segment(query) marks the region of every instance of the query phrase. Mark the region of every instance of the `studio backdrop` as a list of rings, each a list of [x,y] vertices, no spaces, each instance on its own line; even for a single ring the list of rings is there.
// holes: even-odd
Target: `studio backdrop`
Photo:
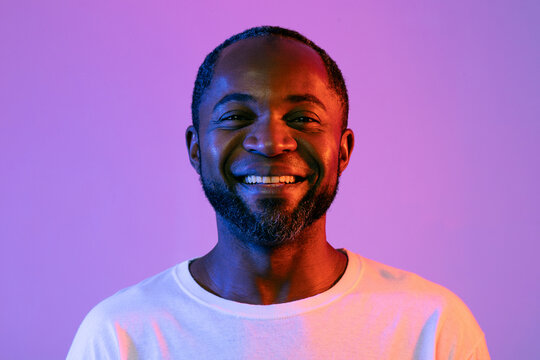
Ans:
[[[351,250],[369,258],[419,274],[452,290],[469,306],[486,335],[493,359],[534,359],[540,355],[538,256],[540,249],[539,141],[540,129],[540,7],[537,1],[251,1],[7,1],[0,3],[0,305],[1,359],[57,359],[64,358],[79,324],[93,305],[116,291],[211,249],[216,241],[215,216],[188,161],[184,133],[191,121],[190,102],[195,74],[205,55],[228,36],[255,25],[277,25],[297,30],[328,51],[341,68],[349,88],[350,104],[349,126],[355,131],[356,143],[349,166],[341,178],[338,195],[328,214],[328,239],[333,246]]]

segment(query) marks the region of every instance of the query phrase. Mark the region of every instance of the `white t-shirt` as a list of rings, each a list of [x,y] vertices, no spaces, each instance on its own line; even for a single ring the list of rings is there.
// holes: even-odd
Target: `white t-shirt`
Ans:
[[[68,355],[68,359],[320,359],[489,359],[484,335],[468,308],[458,297],[448,290],[411,273],[384,265],[347,251],[349,260],[347,268],[341,279],[329,290],[311,297],[286,303],[269,305],[253,305],[226,300],[206,291],[191,276],[186,261],[138,284],[121,291],[97,305],[86,317],[79,328]]]

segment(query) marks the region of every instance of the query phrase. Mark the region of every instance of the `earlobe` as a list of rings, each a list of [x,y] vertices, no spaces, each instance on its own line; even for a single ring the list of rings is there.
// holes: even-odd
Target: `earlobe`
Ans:
[[[200,176],[200,148],[199,144],[198,133],[194,126],[189,126],[186,131],[186,142],[188,153],[189,159],[192,166]]]
[[[354,147],[354,134],[351,129],[347,129],[342,132],[340,146],[339,163],[339,175],[341,175],[347,166],[349,162],[352,151]]]

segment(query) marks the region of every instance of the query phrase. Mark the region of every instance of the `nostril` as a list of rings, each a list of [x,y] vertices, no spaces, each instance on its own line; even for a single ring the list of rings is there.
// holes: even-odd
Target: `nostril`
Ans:
[[[296,140],[292,137],[290,133],[284,129],[274,129],[274,131],[268,131],[268,128],[260,131],[253,131],[246,136],[243,141],[243,146],[247,151],[270,157],[276,156],[285,152],[290,152],[296,150],[297,144]]]

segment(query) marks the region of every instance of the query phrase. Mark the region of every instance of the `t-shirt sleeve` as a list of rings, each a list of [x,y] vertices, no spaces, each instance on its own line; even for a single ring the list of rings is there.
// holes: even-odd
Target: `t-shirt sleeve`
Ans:
[[[67,356],[67,360],[94,360],[103,359],[105,360],[120,359],[118,342],[114,325],[104,315],[99,306],[90,311],[81,324],[75,336]]]
[[[490,356],[489,354],[485,337],[482,337],[478,342],[471,353],[467,359],[468,360],[490,360]]]
[[[456,295],[452,294],[448,297],[449,303],[447,308],[442,317],[438,332],[437,351],[436,359],[452,359],[459,360],[463,359],[472,360],[490,360],[490,356],[488,352],[485,336],[473,315],[467,306],[456,296]]]

